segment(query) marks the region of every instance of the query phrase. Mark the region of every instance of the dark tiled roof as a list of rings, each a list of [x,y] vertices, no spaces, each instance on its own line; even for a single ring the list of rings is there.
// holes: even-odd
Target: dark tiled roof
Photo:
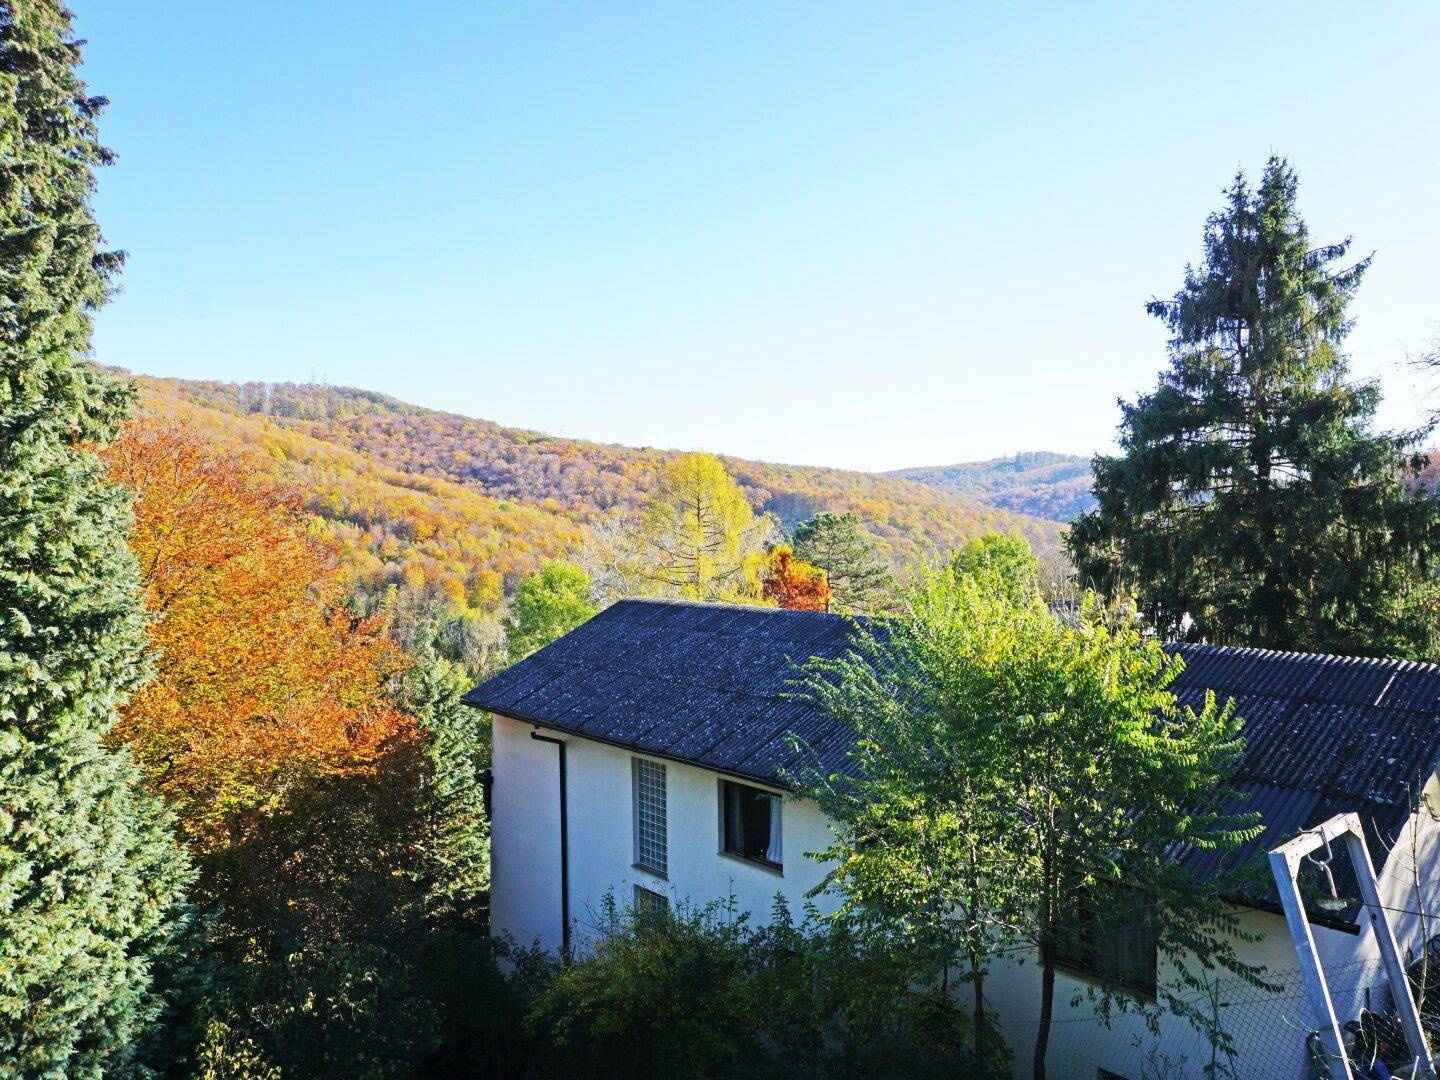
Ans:
[[[787,696],[796,663],[816,656],[838,656],[847,646],[853,625],[843,616],[728,605],[622,600],[555,642],[475,688],[466,698],[467,703],[519,719],[775,785],[791,760],[788,736],[792,731],[824,754],[824,766],[838,769],[848,760],[849,740],[814,709]]]
[[[788,736],[793,732],[820,755],[822,767],[839,770],[847,764],[850,739],[832,721],[786,695],[796,662],[841,654],[853,633],[850,621],[838,615],[680,602],[621,601],[554,643],[472,690],[468,703],[525,721],[776,785],[793,762]],[[1440,758],[1440,665],[1186,644],[1177,647],[1187,666],[1172,688],[1183,702],[1198,704],[1208,688],[1222,700],[1232,696],[1243,719],[1247,750],[1235,781],[1249,796],[1242,808],[1260,812],[1268,829],[1240,856],[1245,860],[1340,811],[1357,810],[1367,822],[1372,842],[1390,838],[1405,818],[1414,786],[1434,771]]]

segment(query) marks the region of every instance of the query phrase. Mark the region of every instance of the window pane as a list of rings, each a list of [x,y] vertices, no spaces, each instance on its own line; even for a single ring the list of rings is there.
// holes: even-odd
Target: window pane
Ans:
[[[1074,917],[1070,925],[1063,928],[1056,949],[1057,959],[1069,966],[1108,982],[1152,994],[1156,990],[1158,950],[1151,903],[1138,891],[1116,884],[1097,884],[1086,891],[1073,907]]]
[[[663,764],[638,758],[634,762],[635,810],[635,863],[662,874],[667,873],[666,796],[666,769]]]
[[[653,915],[667,913],[669,908],[668,898],[661,893],[636,885],[634,891],[633,908],[637,916]]]
[[[782,861],[781,826],[781,799],[764,791],[728,781],[723,781],[725,833],[724,850],[744,857],[779,865]]]

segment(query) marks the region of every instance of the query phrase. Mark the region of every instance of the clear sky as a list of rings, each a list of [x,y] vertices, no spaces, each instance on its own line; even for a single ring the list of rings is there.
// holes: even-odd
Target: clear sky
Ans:
[[[93,91],[112,97],[102,133],[121,161],[103,174],[98,210],[110,241],[132,253],[120,298],[99,317],[98,358],[145,373],[231,380],[326,380],[551,433],[643,445],[704,448],[763,459],[878,469],[980,458],[1031,449],[1089,452],[1111,444],[1120,397],[1150,385],[1163,359],[1164,330],[1142,312],[1146,297],[1173,292],[1229,177],[1280,151],[1300,169],[1303,206],[1317,240],[1349,235],[1378,258],[1358,301],[1351,350],[1357,374],[1382,376],[1391,425],[1418,417],[1421,381],[1399,362],[1440,328],[1440,4],[1297,3],[1079,4],[603,3],[141,0],[73,0]]]

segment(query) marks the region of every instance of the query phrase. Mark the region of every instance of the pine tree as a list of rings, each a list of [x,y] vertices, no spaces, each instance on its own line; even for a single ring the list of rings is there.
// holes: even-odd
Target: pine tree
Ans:
[[[0,1061],[20,1075],[85,1077],[118,1071],[159,1003],[151,988],[153,971],[179,921],[187,870],[162,806],[140,788],[131,758],[104,745],[120,704],[147,673],[144,620],[134,559],[124,544],[129,510],[124,493],[107,482],[93,448],[112,439],[130,404],[131,392],[84,361],[95,311],[121,258],[98,250],[99,232],[90,210],[94,168],[110,160],[96,138],[95,119],[105,101],[87,95],[74,70],[80,58],[68,11],[53,0],[0,3]]]
[[[1297,177],[1286,161],[1272,157],[1254,191],[1241,174],[1228,191],[1226,206],[1206,223],[1204,263],[1190,270],[1176,297],[1146,305],[1171,330],[1170,361],[1155,390],[1122,407],[1121,455],[1094,459],[1097,509],[1076,520],[1068,539],[1081,579],[1107,592],[1130,594],[1162,633],[1215,643],[1366,654],[1432,655],[1430,560],[1440,545],[1440,504],[1406,489],[1415,438],[1374,432],[1378,386],[1350,381],[1342,346],[1351,323],[1346,310],[1371,260],[1346,261],[1350,241],[1313,247],[1297,208]]]
[[[825,571],[834,596],[832,608],[846,612],[864,612],[877,610],[885,606],[892,596],[894,585],[890,571],[877,553],[874,541],[862,532],[858,518],[853,514],[820,513],[798,525],[794,534],[794,550],[796,558]]]
[[[596,594],[601,598],[647,596],[692,600],[754,603],[762,597],[761,573],[765,560],[765,542],[775,527],[772,518],[755,515],[741,488],[717,456],[696,451],[681,455],[661,466],[654,491],[637,520],[621,522],[613,529],[592,530],[590,548],[585,557]]]

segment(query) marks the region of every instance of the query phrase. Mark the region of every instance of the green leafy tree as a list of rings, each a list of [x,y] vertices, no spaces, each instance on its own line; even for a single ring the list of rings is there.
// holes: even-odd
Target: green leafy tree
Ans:
[[[51,0],[0,4],[0,1062],[19,1075],[88,1077],[119,1071],[160,1005],[151,982],[181,921],[188,870],[161,806],[141,788],[129,755],[104,744],[120,705],[148,673],[144,619],[135,561],[124,544],[130,509],[124,492],[107,482],[93,448],[111,441],[131,405],[131,391],[85,362],[94,310],[103,303],[121,256],[99,250],[100,234],[90,208],[94,168],[111,160],[97,140],[95,121],[105,100],[89,96],[74,70],[81,58],[66,8]]]
[[[1213,1036],[1195,1002],[1207,971],[1217,967],[1258,982],[1260,971],[1238,959],[1232,941],[1239,927],[1220,895],[1228,883],[1195,881],[1170,855],[1182,842],[1203,850],[1229,851],[1256,833],[1252,820],[1224,812],[1232,793],[1226,779],[1241,750],[1239,722],[1229,707],[1181,708],[1168,688],[1180,665],[1131,624],[1087,602],[1076,618],[1053,615],[1037,588],[1018,590],[992,564],[972,573],[930,571],[909,591],[901,617],[859,628],[856,648],[838,660],[813,662],[802,673],[802,691],[857,734],[852,770],[810,778],[807,788],[836,826],[837,844],[817,856],[835,863],[827,881],[845,895],[845,909],[891,919],[904,935],[935,945],[944,964],[961,959],[976,993],[977,1043],[984,974],[999,953],[1032,947],[1041,971],[1041,1007],[1032,1073],[1044,1077],[1058,960],[1088,896],[1116,933],[1124,926],[1152,932],[1172,974],[1156,987],[1157,1006],[1144,1006],[1117,987],[1102,983],[1091,991],[1099,1014],[1139,1007],[1154,1022],[1162,1009],[1187,1018]]]
[[[522,659],[578,626],[594,615],[597,609],[590,599],[590,579],[582,567],[563,561],[552,561],[524,579],[517,591],[506,627],[509,657],[512,661]]]
[[[1341,349],[1350,324],[1347,308],[1371,260],[1346,261],[1350,241],[1314,247],[1297,208],[1297,176],[1283,159],[1271,158],[1256,190],[1239,175],[1205,230],[1205,257],[1173,298],[1146,305],[1171,330],[1170,363],[1153,391],[1122,407],[1121,455],[1094,459],[1096,509],[1076,520],[1067,541],[1082,579],[1109,594],[1129,594],[1162,633],[1218,643],[1367,654],[1426,656],[1434,652],[1430,562],[1440,542],[1440,504],[1406,488],[1414,437],[1379,434],[1372,429],[1380,392],[1375,384],[1347,382],[1348,363]]]
[[[1023,598],[1038,587],[1040,576],[1040,565],[1027,541],[1017,534],[990,532],[971,539],[956,552],[952,560],[953,571],[958,576],[990,576],[1014,597]]]
[[[875,543],[862,529],[858,517],[853,514],[822,513],[802,522],[795,529],[793,543],[796,559],[825,570],[833,593],[832,610],[847,612],[868,612],[883,608],[893,596],[894,584],[890,569],[878,554]]]

